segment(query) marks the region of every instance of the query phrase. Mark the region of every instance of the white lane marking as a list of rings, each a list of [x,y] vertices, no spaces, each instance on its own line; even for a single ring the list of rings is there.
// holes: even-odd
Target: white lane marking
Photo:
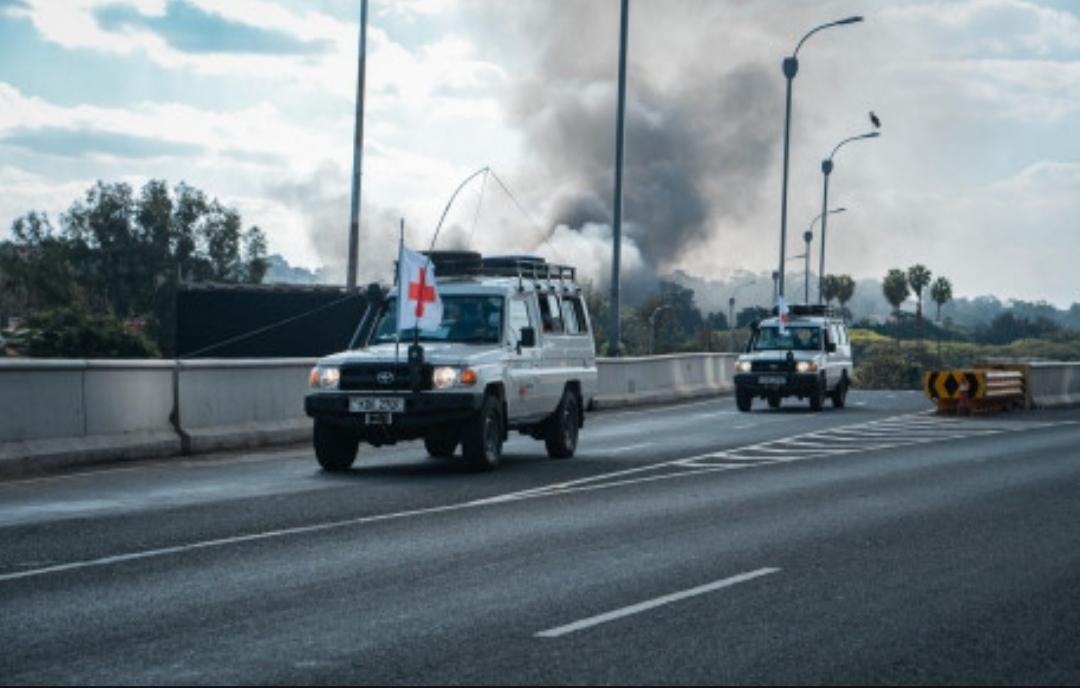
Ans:
[[[468,509],[484,502],[472,502],[459,504],[363,517],[328,523],[269,531],[157,549],[122,554],[95,559],[78,561],[4,574],[0,574],[0,582],[4,582],[54,573],[97,567],[173,554],[270,539],[291,535],[304,534],[403,518]]]
[[[624,453],[630,451],[652,446],[654,443],[650,442],[646,442],[620,447],[606,449],[597,453],[604,455]]]
[[[536,633],[535,637],[554,638],[646,611],[675,602],[731,586],[780,571],[780,568],[763,568],[694,588],[656,598],[599,615],[587,618],[559,627]]]

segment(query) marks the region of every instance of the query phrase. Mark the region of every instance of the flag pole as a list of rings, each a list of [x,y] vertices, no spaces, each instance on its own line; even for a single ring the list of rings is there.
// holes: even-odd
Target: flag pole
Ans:
[[[406,296],[402,291],[401,269],[402,270],[404,255],[403,251],[404,247],[404,221],[402,217],[400,221],[398,258],[394,278],[398,285],[397,320],[395,324],[395,362],[399,362],[400,358],[399,352],[400,346],[400,324]]]

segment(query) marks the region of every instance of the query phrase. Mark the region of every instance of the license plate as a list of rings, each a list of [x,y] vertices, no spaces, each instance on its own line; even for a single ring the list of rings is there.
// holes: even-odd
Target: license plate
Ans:
[[[366,425],[391,425],[393,417],[392,413],[367,413],[365,416],[365,421]]]
[[[782,385],[786,383],[786,378],[783,376],[769,376],[765,375],[759,377],[759,383],[765,385]]]
[[[399,413],[404,411],[404,398],[353,397],[349,399],[349,411],[353,413]]]

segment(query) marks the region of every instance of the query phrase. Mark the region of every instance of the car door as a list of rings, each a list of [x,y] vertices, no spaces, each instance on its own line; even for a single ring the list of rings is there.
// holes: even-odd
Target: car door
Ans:
[[[543,337],[539,327],[539,314],[530,294],[516,294],[507,301],[510,341],[513,348],[508,354],[508,368],[509,386],[506,392],[507,407],[510,418],[516,420],[537,417],[544,413],[540,391],[539,371],[542,360],[542,347]],[[521,332],[523,327],[532,327],[536,333],[537,345],[532,347],[520,346]]]

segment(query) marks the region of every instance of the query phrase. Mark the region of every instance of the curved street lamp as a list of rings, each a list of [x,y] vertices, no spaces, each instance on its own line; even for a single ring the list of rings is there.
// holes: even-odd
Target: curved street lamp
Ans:
[[[659,306],[653,311],[648,320],[649,324],[650,338],[649,351],[649,355],[653,355],[655,347],[655,326],[658,313],[666,309],[670,309],[673,307],[669,304],[665,304]]]
[[[880,133],[875,131],[864,134],[847,138],[836,145],[829,157],[822,162],[822,170],[824,178],[822,212],[820,216],[822,221],[822,230],[820,246],[819,275],[819,303],[823,303],[824,267],[825,247],[827,220],[828,194],[829,178],[833,169],[833,158],[839,149],[847,143],[858,140],[878,137]]]
[[[735,328],[734,307],[738,290],[742,288],[756,283],[756,280],[751,280],[742,284],[738,285],[733,289],[732,294],[729,298],[729,317],[728,321],[729,327],[729,349],[734,352],[734,332]]]
[[[792,82],[798,71],[798,65],[797,54],[803,43],[813,34],[826,28],[856,23],[863,20],[863,16],[853,16],[844,19],[824,24],[813,29],[802,37],[792,55],[784,59],[782,65],[782,71],[787,80],[786,87],[786,105],[782,183],[781,228],[777,296],[784,297],[784,278],[786,242],[787,189],[788,183],[789,153],[792,89]]]
[[[826,215],[840,213],[846,211],[846,207],[841,207],[826,211],[826,213],[817,215],[812,221],[807,231],[807,233],[811,232],[815,224]],[[823,280],[819,280],[819,302],[821,299],[821,293],[823,284]],[[809,243],[806,250],[809,255]],[[809,304],[808,295],[807,296],[807,304]],[[819,267],[823,268],[823,264]]]

